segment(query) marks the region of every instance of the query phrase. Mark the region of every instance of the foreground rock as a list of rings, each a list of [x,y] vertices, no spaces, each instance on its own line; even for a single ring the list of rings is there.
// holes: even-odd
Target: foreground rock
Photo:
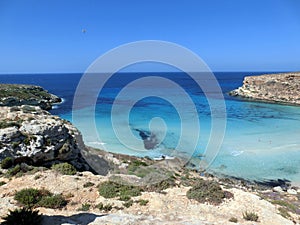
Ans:
[[[81,137],[79,132],[71,123],[56,116],[54,116],[38,107],[23,105],[24,106],[0,107],[0,161],[7,157],[11,157],[19,162],[19,163],[23,161],[30,164],[48,166],[58,161],[67,161],[74,165],[77,169],[84,170],[90,169],[81,155],[81,150],[78,144],[77,138]]]
[[[0,106],[15,106],[28,105],[39,106],[43,109],[47,110],[51,109],[53,104],[61,102],[60,98],[54,95],[49,93],[41,87],[40,86],[28,85],[6,84],[0,84]]]
[[[278,207],[252,193],[235,188],[227,188],[227,190],[234,194],[234,198],[227,200],[220,205],[216,206],[208,204],[203,204],[187,198],[186,193],[191,187],[180,186],[167,189],[160,193],[154,192],[143,192],[141,196],[133,197],[134,202],[140,199],[149,200],[148,204],[142,206],[136,202],[129,208],[123,208],[123,202],[117,199],[106,199],[99,195],[97,185],[109,179],[109,176],[94,175],[88,172],[84,172],[80,174],[72,176],[61,175],[49,170],[31,175],[27,174],[23,176],[9,180],[5,178],[0,178],[0,181],[8,182],[4,185],[0,186],[0,217],[7,214],[8,209],[13,209],[17,207],[14,197],[15,192],[26,187],[41,188],[45,188],[56,194],[62,194],[69,197],[67,206],[62,209],[58,209],[38,208],[44,216],[43,225],[64,224],[87,224],[91,225],[102,224],[138,224],[167,224],[172,225],[195,224],[235,224],[228,221],[230,218],[234,217],[238,220],[238,224],[285,225],[290,225],[295,224],[291,221],[286,219],[279,215]],[[259,217],[259,222],[246,221],[243,217],[244,211],[255,212]],[[108,212],[102,212],[95,206],[100,203],[107,204],[113,204],[114,208]],[[86,211],[77,211],[84,204],[89,204],[90,208]],[[90,187],[84,187],[87,182],[95,184]]]
[[[243,82],[243,86],[237,89],[230,92],[229,94],[233,96],[237,96],[253,100],[263,101],[277,103],[291,104],[296,105],[300,105],[300,72],[295,72],[291,73],[270,74],[258,76],[246,76]]]

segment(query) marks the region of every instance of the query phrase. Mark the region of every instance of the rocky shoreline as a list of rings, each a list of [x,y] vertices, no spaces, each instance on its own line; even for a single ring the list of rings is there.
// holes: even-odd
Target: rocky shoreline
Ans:
[[[208,174],[201,175],[196,171],[192,171],[183,167],[179,159],[167,159],[159,161],[154,161],[148,158],[139,158],[118,154],[114,154],[85,146],[80,133],[71,123],[51,114],[41,108],[35,102],[46,100],[26,101],[26,105],[20,105],[23,101],[19,99],[14,106],[12,101],[7,101],[7,105],[0,106],[0,163],[8,157],[13,159],[13,164],[8,169],[0,169],[0,218],[6,215],[9,211],[20,207],[14,197],[17,192],[25,188],[33,188],[46,189],[67,199],[67,203],[64,207],[57,209],[38,207],[39,212],[43,213],[43,224],[91,224],[226,224],[234,224],[236,220],[240,224],[250,224],[243,213],[250,211],[259,216],[257,224],[292,224],[299,223],[300,207],[300,188],[290,186],[289,182],[280,180],[269,183],[255,183],[236,178],[218,178]],[[126,196],[122,199],[102,197],[98,188],[107,181],[125,183],[137,187],[143,187],[141,195],[131,199]],[[202,203],[187,197],[189,191],[196,187],[199,182],[204,185],[210,185],[204,195],[212,195],[216,199],[220,198],[215,192],[223,191],[222,203],[218,205],[211,204],[207,201]],[[72,175],[63,175],[52,169],[51,165],[60,164],[66,162],[74,166],[78,172]],[[50,106],[58,101],[48,100]],[[110,210],[103,211],[104,206]],[[14,85],[14,92],[18,87]],[[115,189],[110,186],[109,191]],[[19,88],[24,89],[23,84]],[[1,99],[7,99],[6,95]],[[102,209],[98,209],[102,203]]]
[[[300,72],[291,72],[287,73],[268,74],[257,76],[245,76],[242,87],[229,92],[229,95],[239,97],[253,101],[260,101],[272,103],[283,104],[296,105],[300,105]]]

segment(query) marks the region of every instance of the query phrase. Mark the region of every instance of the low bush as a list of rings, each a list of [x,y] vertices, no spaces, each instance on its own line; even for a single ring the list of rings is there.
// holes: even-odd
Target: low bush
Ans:
[[[128,208],[132,206],[134,202],[132,201],[134,200],[130,200],[123,203],[123,205],[124,207]]]
[[[229,195],[229,192],[226,192],[222,190],[221,186],[217,183],[213,181],[199,179],[196,183],[187,193],[187,197],[190,199],[194,199],[201,203],[203,203],[207,202],[211,204],[216,205],[220,204],[226,197],[227,196],[232,196],[234,195]]]
[[[95,184],[91,182],[87,182],[82,186],[85,188],[94,186]]]
[[[0,186],[7,184],[5,183],[7,182],[1,181],[0,182]]]
[[[31,188],[27,188],[19,191],[15,194],[14,199],[16,200],[23,205],[28,208],[34,207],[42,198],[42,193],[37,189]]]
[[[130,200],[130,198],[135,196],[139,196],[141,193],[142,189],[139,187],[134,186],[125,184],[121,184],[116,182],[110,181],[108,181],[103,183],[98,186],[99,194],[104,197],[106,198],[110,198],[119,197],[120,199],[124,199],[128,200],[128,196]]]
[[[259,217],[255,212],[249,212],[247,211],[243,213],[243,218],[248,221],[252,221],[257,222]]]
[[[83,204],[82,204],[81,208],[76,209],[79,211],[88,211],[90,209],[91,205],[87,203]]]
[[[61,194],[56,194],[58,195],[48,196],[42,197],[40,201],[36,204],[40,207],[50,208],[55,209],[61,208],[67,205],[67,201],[66,200]]]
[[[12,167],[13,165],[13,159],[11,157],[8,157],[4,158],[1,162],[1,168],[4,169],[8,169]]]
[[[27,188],[19,191],[15,194],[14,199],[16,200],[25,207],[28,208],[40,207],[51,208],[55,209],[64,207],[67,203],[67,202],[63,196],[59,194],[57,195],[52,194],[52,193],[45,189],[40,189],[40,190],[32,188]]]
[[[141,199],[140,199],[136,202],[138,203],[142,206],[146,206],[148,204],[149,200]]]
[[[9,211],[9,214],[1,219],[3,219],[3,222],[0,224],[3,225],[41,225],[42,223],[42,216],[38,213],[40,212],[31,209],[25,208],[21,208],[23,209],[16,209],[13,211]]]
[[[229,222],[236,223],[238,222],[238,219],[235,217],[231,217],[229,220]]]
[[[61,163],[57,164],[52,165],[52,167],[50,168],[64,175],[75,175],[77,172],[76,168],[72,165],[68,163]]]
[[[102,203],[98,203],[100,204],[96,205],[96,208],[100,209],[99,210],[107,212],[112,210],[113,206],[114,205],[110,204],[105,205]]]

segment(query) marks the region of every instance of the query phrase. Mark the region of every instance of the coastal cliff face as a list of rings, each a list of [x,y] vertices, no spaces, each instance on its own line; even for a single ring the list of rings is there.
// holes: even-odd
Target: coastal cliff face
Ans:
[[[41,87],[39,86],[29,85],[7,84],[0,84],[0,106],[12,106],[31,105],[38,106],[42,108],[43,109],[48,110],[52,108],[52,104],[58,103],[62,102],[60,98],[54,95],[49,93]]]
[[[243,82],[243,86],[237,89],[230,92],[229,94],[233,96],[237,96],[253,100],[277,103],[300,105],[300,72],[295,72],[291,73],[270,74],[257,76],[246,76]]]
[[[52,115],[36,106],[22,105],[24,106],[0,107],[0,161],[6,157],[11,157],[15,159],[22,159],[31,163],[41,165],[53,164],[56,161],[67,161],[71,163],[79,169],[89,169],[87,168],[82,168],[84,164],[81,159],[80,149],[77,143],[76,137],[80,137],[79,131],[69,122]]]

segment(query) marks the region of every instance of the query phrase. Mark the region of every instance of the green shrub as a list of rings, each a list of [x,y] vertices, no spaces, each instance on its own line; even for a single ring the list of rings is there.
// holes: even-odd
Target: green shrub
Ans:
[[[90,209],[91,205],[87,203],[83,204],[82,204],[81,208],[77,209],[79,211],[88,211]]]
[[[52,193],[45,189],[40,189],[40,190],[32,188],[27,188],[29,189],[23,189],[17,192],[15,195],[14,199],[18,201],[19,203],[28,208],[40,207],[51,208],[55,209],[64,207],[67,203],[67,202],[63,196],[59,194],[57,195],[53,195]]]
[[[8,157],[4,158],[1,162],[1,168],[4,169],[8,169],[12,167],[13,165],[13,159],[11,157]]]
[[[77,172],[76,168],[72,165],[68,163],[61,163],[57,164],[52,165],[52,167],[50,168],[64,175],[75,175]]]
[[[7,184],[5,183],[7,182],[1,181],[0,182],[0,186]]]
[[[99,185],[98,189],[100,195],[106,198],[111,198],[118,197],[121,199],[126,199],[134,196],[138,196],[140,195],[142,190],[141,188],[130,185],[122,184],[110,181],[108,181]]]
[[[194,199],[200,202],[200,203],[204,203],[207,202],[216,205],[222,203],[223,199],[226,198],[225,192],[223,191],[219,184],[213,181],[205,180],[207,181],[200,179],[187,193],[187,197],[190,199]]]
[[[99,210],[107,212],[112,210],[113,206],[114,205],[110,204],[105,205],[102,203],[98,203],[100,204],[96,205],[96,208],[100,209]]]
[[[95,184],[91,182],[87,182],[82,186],[85,188],[94,186]]]
[[[65,199],[61,194],[56,194],[58,195],[48,196],[43,196],[39,202],[36,204],[40,207],[50,208],[55,209],[61,208],[67,205],[67,201]]]
[[[0,129],[2,129],[10,127],[14,127],[15,126],[19,128],[21,125],[19,123],[15,122],[0,121]]]
[[[13,211],[9,211],[9,214],[1,219],[5,220],[0,224],[3,225],[41,225],[42,223],[42,216],[40,215],[38,211],[35,211],[31,209],[23,208],[21,209],[16,209]]]
[[[129,165],[127,169],[128,169],[128,173],[130,174],[134,174],[134,173],[138,168],[148,166],[148,164],[142,161],[138,160],[133,160]]]
[[[235,217],[231,217],[229,220],[229,222],[237,223],[238,221],[239,220]]]
[[[26,207],[31,208],[35,206],[42,198],[42,194],[39,190],[32,188],[27,188],[19,191],[15,194],[14,199],[18,201],[20,203]]]
[[[149,200],[139,199],[137,202],[142,206],[146,206],[148,204]]]
[[[287,209],[283,207],[279,207],[278,210],[280,215],[285,218],[288,219],[292,218],[291,217],[291,216],[287,210]]]
[[[248,221],[252,221],[257,222],[259,217],[255,212],[249,212],[247,211],[243,213],[243,218]]]
[[[288,209],[294,212],[296,212],[297,208],[296,206],[291,203],[287,202],[288,201],[278,200],[273,200],[272,203],[275,204],[286,207]]]
[[[129,201],[123,203],[123,206],[127,208],[131,207],[133,204],[134,203],[133,200],[129,200]]]

